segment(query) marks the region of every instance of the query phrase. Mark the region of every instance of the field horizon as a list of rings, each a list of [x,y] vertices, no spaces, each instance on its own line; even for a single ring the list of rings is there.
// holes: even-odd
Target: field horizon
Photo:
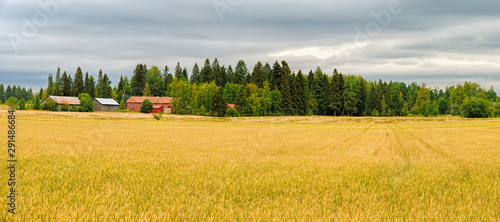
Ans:
[[[448,116],[436,117],[261,117],[219,118],[195,116],[164,115],[161,121],[154,120],[151,114],[105,112],[85,113],[30,111],[17,111],[18,177],[18,207],[16,215],[7,215],[7,204],[2,205],[2,218],[18,221],[48,220],[65,221],[81,220],[86,221],[165,221],[194,220],[199,221],[242,220],[307,220],[471,220],[490,221],[499,219],[500,193],[500,119],[468,119]],[[3,185],[2,194],[7,196],[7,186]],[[0,180],[7,181],[7,175],[3,172]],[[7,117],[7,111],[2,111],[0,116]]]

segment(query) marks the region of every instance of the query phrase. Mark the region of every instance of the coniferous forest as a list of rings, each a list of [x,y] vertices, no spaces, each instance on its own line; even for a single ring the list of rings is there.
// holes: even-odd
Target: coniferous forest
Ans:
[[[207,58],[201,68],[196,62],[190,71],[178,63],[172,72],[167,65],[161,70],[156,65],[148,68],[146,64],[137,64],[131,77],[121,76],[116,85],[112,87],[112,83],[107,74],[100,70],[96,78],[87,72],[84,74],[79,66],[73,76],[65,71],[61,74],[59,67],[55,75],[49,74],[47,88],[41,88],[36,95],[29,89],[0,85],[0,99],[4,102],[10,98],[15,99],[21,109],[42,109],[40,102],[50,95],[63,96],[78,96],[83,92],[94,98],[113,98],[120,103],[120,109],[125,110],[127,99],[133,96],[160,96],[173,97],[172,107],[175,114],[222,116],[295,116],[318,115],[341,116],[432,116],[449,114],[470,117],[489,117],[500,116],[500,107],[499,98],[493,88],[485,89],[475,82],[467,82],[443,89],[429,88],[424,83],[418,84],[393,81],[370,81],[359,75],[343,74],[335,69],[329,73],[318,67],[314,70],[293,72],[286,61],[262,64],[258,61],[250,72],[245,61],[241,60],[234,66],[221,66],[218,58],[211,61]],[[235,104],[234,109],[220,104]]]

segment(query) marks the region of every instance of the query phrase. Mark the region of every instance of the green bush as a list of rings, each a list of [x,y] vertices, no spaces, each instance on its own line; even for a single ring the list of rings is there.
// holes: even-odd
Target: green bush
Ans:
[[[153,114],[154,119],[159,120],[157,121],[161,120],[163,113],[164,112],[160,112],[157,114],[153,113],[152,116]]]
[[[11,109],[17,109],[18,107],[18,102],[17,98],[11,97],[6,101],[6,103],[9,107]]]
[[[57,103],[56,103],[52,100],[51,99],[47,99],[47,101],[42,107],[43,110],[52,111],[57,111],[58,106]]]
[[[78,106],[72,106],[70,110],[72,112],[80,112],[80,110]]]
[[[62,104],[61,107],[61,111],[69,111],[70,108],[68,104]]]
[[[472,98],[467,97],[463,102],[460,108],[463,116],[467,118],[486,118],[492,116],[492,110],[494,109],[489,108],[492,106],[490,102],[488,100],[481,98],[472,97]]]
[[[229,108],[228,110],[227,108],[226,115],[228,117],[239,117],[240,115],[238,111],[234,108]]]
[[[94,111],[93,102],[92,104],[93,100],[92,98],[89,94],[85,93],[81,93],[78,97],[78,98],[80,101],[80,105],[81,105],[78,109],[78,111],[83,112],[92,112]]]
[[[147,99],[145,100],[144,100],[140,108],[140,111],[143,113],[149,113],[153,111],[153,103]]]

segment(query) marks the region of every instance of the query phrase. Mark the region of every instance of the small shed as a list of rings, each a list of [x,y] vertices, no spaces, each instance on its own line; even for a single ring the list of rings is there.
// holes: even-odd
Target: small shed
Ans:
[[[114,111],[118,109],[120,104],[113,99],[109,98],[94,98],[93,102],[93,106],[95,111]]]
[[[66,104],[69,105],[70,108],[76,106],[80,106],[80,100],[76,97],[55,96],[54,96],[49,96],[41,102],[42,107],[46,102],[47,102],[50,100],[56,103],[57,104],[59,109],[60,109],[62,104]]]

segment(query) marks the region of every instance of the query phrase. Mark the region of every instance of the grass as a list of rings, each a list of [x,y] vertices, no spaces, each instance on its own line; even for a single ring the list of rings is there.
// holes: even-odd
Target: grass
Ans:
[[[7,215],[7,205],[2,203],[0,219],[23,221],[249,221],[382,220],[399,220],[494,221],[500,219],[500,119],[465,119],[457,117],[417,118],[361,118],[307,117],[219,118],[167,115],[160,121],[153,120],[150,114],[128,113],[60,113],[25,111],[17,114],[20,119],[17,126],[19,164],[18,175],[18,212],[15,216]],[[5,169],[0,175],[0,181],[7,181],[7,174]],[[0,194],[5,197],[8,189],[5,182]],[[5,119],[6,111],[0,114]]]

